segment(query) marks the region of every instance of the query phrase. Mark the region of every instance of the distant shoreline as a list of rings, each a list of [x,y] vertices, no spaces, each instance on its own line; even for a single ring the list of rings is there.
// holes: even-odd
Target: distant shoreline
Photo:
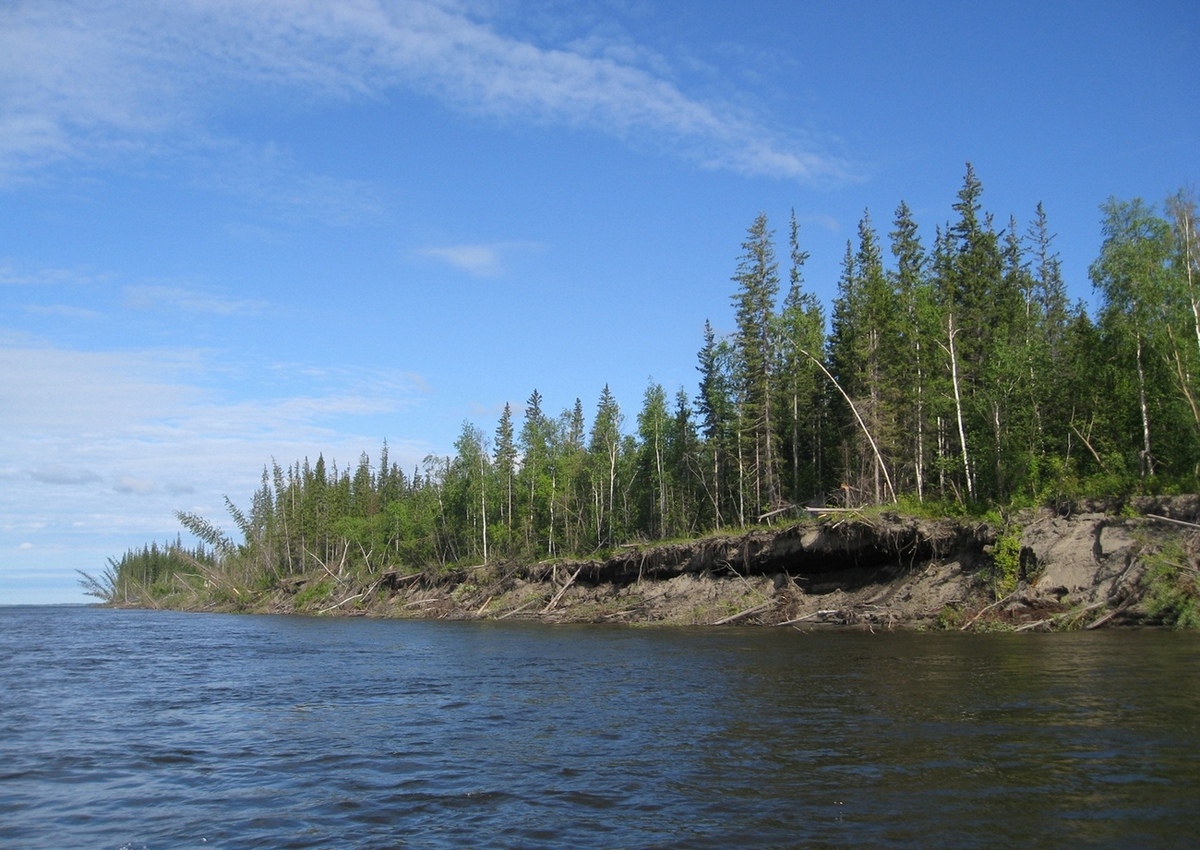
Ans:
[[[224,588],[220,594],[168,597],[130,606],[202,611],[465,620],[534,620],[543,622],[705,626],[750,625],[820,628],[1054,631],[1125,625],[1173,625],[1156,604],[1155,583],[1161,553],[1192,536],[1168,519],[1195,519],[1197,497],[1183,497],[1148,505],[1163,515],[1130,515],[1093,511],[1064,515],[1047,510],[1025,511],[1007,529],[973,519],[923,519],[887,512],[831,514],[778,528],[667,544],[626,546],[607,558],[522,564],[509,562],[406,573],[390,569],[363,578],[326,570],[288,577],[269,589]]]

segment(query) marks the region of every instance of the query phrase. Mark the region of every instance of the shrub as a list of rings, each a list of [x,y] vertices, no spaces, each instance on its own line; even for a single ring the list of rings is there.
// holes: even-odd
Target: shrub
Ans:
[[[1145,601],[1148,614],[1165,625],[1178,629],[1200,629],[1200,574],[1195,566],[1190,563],[1182,544],[1174,543],[1165,547],[1151,559],[1142,580],[1146,592]]]

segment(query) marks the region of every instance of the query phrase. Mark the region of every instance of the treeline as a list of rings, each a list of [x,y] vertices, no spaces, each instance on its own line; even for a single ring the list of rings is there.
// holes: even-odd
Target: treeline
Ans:
[[[430,456],[409,472],[389,460],[386,443],[375,465],[365,453],[354,468],[328,468],[323,458],[264,469],[262,483],[245,512],[226,500],[242,542],[201,517],[181,513],[180,519],[239,580],[250,582],[311,570],[436,565],[585,554],[637,539],[670,538],[747,525],[812,504],[936,503],[967,509],[988,505],[1071,500],[1084,496],[1195,488],[1200,470],[1200,251],[1193,196],[1182,192],[1167,200],[1162,214],[1143,202],[1110,200],[1101,208],[1103,245],[1089,272],[1099,304],[1094,314],[1068,299],[1048,218],[1040,203],[1025,227],[1011,217],[1002,228],[983,209],[981,184],[969,164],[950,219],[924,234],[901,201],[884,238],[866,212],[846,250],[829,316],[805,283],[803,243],[794,213],[789,223],[783,273],[770,223],[762,214],[749,227],[733,274],[735,332],[721,338],[707,322],[698,356],[699,387],[695,397],[650,383],[635,417],[627,418],[606,386],[588,418],[581,400],[555,415],[535,389],[519,415],[507,405],[491,433],[466,422],[450,456]]]
[[[80,583],[85,593],[110,603],[129,605],[143,605],[157,597],[165,596],[179,589],[179,582],[191,577],[202,580],[220,572],[221,566],[212,552],[207,551],[202,543],[192,547],[184,545],[178,535],[174,541],[160,545],[156,542],[129,550],[118,560],[109,557],[106,567],[96,576],[80,570]]]

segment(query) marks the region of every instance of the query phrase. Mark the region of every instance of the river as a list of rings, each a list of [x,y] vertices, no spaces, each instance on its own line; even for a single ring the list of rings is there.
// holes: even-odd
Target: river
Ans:
[[[69,607],[0,607],[0,846],[15,848],[270,848],[499,847],[1190,847],[1200,833],[1200,636],[1150,631],[1059,634],[858,633],[751,628],[689,629],[217,615]]]

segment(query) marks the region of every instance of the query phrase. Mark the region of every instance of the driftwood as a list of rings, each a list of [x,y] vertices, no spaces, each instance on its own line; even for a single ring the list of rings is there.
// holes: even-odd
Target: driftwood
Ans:
[[[760,523],[769,518],[794,509],[797,506],[789,504],[760,515],[756,519]]]
[[[1089,630],[1098,628],[1122,613],[1137,601],[1132,595],[1121,604],[1086,626],[1084,630]]]
[[[314,559],[328,575],[340,584],[346,583],[340,574],[345,562],[345,549],[343,549],[343,555],[341,563],[339,565],[339,573],[335,574],[323,560],[305,547],[304,552]]]
[[[805,615],[788,620],[778,624],[780,626],[786,626],[791,625],[811,619],[815,617],[840,614],[839,609],[822,609]]]
[[[773,601],[769,600],[758,605],[721,619],[711,625],[724,625],[766,610],[773,605]]]
[[[529,608],[536,603],[536,599],[527,602],[519,607],[507,612],[495,619],[502,620],[514,615]]]
[[[366,595],[366,591],[346,598],[339,602],[320,610],[317,614],[325,613],[341,606],[355,599],[361,598]]]
[[[1087,605],[1081,608],[1068,611],[1058,615],[1055,619],[1061,619],[1073,622],[1078,619],[1084,614],[1088,612],[1107,605],[1107,599]]]
[[[964,625],[961,627],[960,631],[967,631],[984,613],[997,607],[1013,598],[1019,592],[1018,588],[1001,599],[986,606],[982,609]]]
[[[542,609],[541,614],[546,614],[556,605],[566,591],[572,584],[583,569],[581,565],[559,590],[546,606]]]
[[[1148,518],[1195,529],[1200,529],[1200,524],[1193,523],[1185,521],[1173,519],[1153,514],[1145,514]]]

